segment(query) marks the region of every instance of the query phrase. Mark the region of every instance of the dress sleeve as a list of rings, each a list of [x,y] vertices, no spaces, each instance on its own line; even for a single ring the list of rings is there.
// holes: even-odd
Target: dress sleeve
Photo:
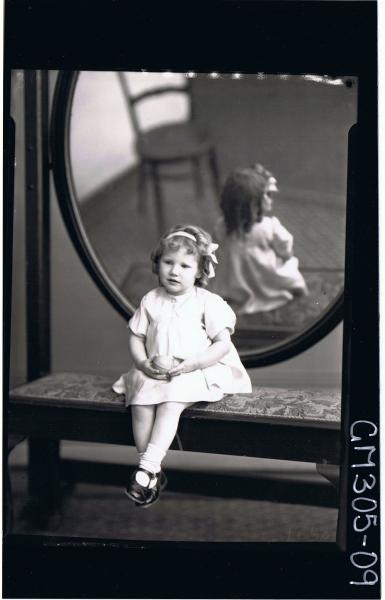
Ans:
[[[273,246],[275,251],[281,258],[286,259],[290,258],[292,256],[293,248],[293,237],[290,233],[280,222],[276,217],[273,217]]]
[[[206,333],[210,339],[214,339],[220,332],[227,328],[230,332],[230,334],[233,334],[236,320],[236,315],[229,305],[217,294],[210,293],[207,297],[205,303],[205,308],[204,317]]]
[[[135,335],[141,337],[146,337],[149,324],[149,316],[148,311],[146,305],[146,296],[144,296],[141,301],[139,306],[128,323],[127,328]]]

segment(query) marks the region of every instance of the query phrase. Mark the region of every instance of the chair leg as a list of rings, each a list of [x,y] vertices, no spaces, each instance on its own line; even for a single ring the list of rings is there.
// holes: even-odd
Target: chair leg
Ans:
[[[27,521],[29,527],[40,529],[53,529],[57,527],[61,519],[61,515],[62,493],[60,484],[59,465],[60,458],[59,447],[59,441],[55,440],[37,439],[29,439],[28,487],[29,489],[29,499],[21,514],[21,518]]]
[[[339,466],[335,465],[320,464],[316,464],[316,468],[318,473],[330,482],[336,489],[338,491],[339,488],[340,470]]]
[[[150,171],[153,184],[154,192],[155,211],[156,215],[158,229],[161,236],[165,231],[165,227],[164,210],[163,199],[161,189],[160,179],[158,167],[156,163],[152,162],[150,165]]]
[[[329,465],[320,463],[315,465],[318,473],[333,485],[333,486],[339,496],[340,480],[340,467],[336,465]],[[345,527],[345,521],[341,514],[340,510],[338,513],[337,520],[336,539],[337,543],[342,547],[346,546],[345,545],[346,534]]]
[[[10,454],[15,447],[25,439],[23,435],[14,435],[10,434],[12,435],[8,435],[7,444],[7,448],[8,452],[6,470],[6,477],[5,486],[6,490],[5,511],[5,518],[4,533],[8,534],[12,533],[13,525],[14,521],[13,500],[11,479],[9,465],[9,458]]]
[[[4,533],[9,535],[12,531],[14,522],[13,500],[11,480],[9,470],[7,466],[6,481],[5,483],[6,487],[6,493],[5,516],[5,520]]]
[[[143,214],[146,212],[146,203],[147,199],[146,188],[146,161],[141,160],[139,164],[138,171],[138,211]]]
[[[220,194],[220,189],[219,172],[218,167],[215,150],[211,149],[209,152],[209,161],[212,177],[214,189],[216,196],[219,200]]]
[[[193,173],[195,183],[196,193],[199,201],[203,196],[204,192],[203,188],[203,184],[199,158],[197,157],[196,157],[192,159]]]

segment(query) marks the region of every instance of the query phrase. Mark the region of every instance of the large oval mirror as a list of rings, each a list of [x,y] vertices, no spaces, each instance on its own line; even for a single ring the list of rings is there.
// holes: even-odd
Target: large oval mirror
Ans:
[[[346,199],[349,130],[356,120],[357,84],[354,78],[304,75],[222,74],[123,72],[66,72],[58,75],[52,119],[52,153],[56,187],[65,220],[78,250],[98,285],[120,313],[128,318],[144,294],[158,284],[149,257],[161,234],[174,225],[188,223],[199,225],[214,235],[219,245],[217,278],[210,281],[209,288],[225,297],[237,313],[237,326],[234,341],[247,366],[265,365],[295,355],[322,337],[342,319],[343,308]],[[247,224],[243,216],[250,199],[237,187],[235,174],[241,171],[246,178],[254,171],[267,183],[254,204]]]

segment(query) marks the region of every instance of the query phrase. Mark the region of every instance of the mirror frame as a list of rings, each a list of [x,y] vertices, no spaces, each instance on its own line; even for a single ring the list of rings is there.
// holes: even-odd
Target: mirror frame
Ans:
[[[77,203],[70,158],[70,146],[69,142],[71,110],[76,84],[81,71],[62,71],[58,73],[54,94],[51,118],[50,135],[51,159],[56,192],[62,216],[70,237],[87,271],[101,292],[119,314],[127,320],[133,313],[135,308],[112,281],[101,264],[84,228]],[[333,303],[320,318],[305,330],[276,346],[258,352],[238,350],[243,363],[247,367],[261,367],[271,365],[291,358],[309,348],[324,337],[341,322],[344,315],[344,287]],[[346,212],[349,204],[346,203]]]

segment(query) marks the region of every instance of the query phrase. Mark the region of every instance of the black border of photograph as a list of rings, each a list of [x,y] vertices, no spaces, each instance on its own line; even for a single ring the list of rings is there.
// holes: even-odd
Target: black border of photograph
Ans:
[[[350,132],[345,289],[344,306],[342,452],[339,519],[342,535],[338,544],[326,543],[170,543],[9,535],[4,538],[3,597],[150,598],[378,598],[379,590],[379,524],[368,516],[378,514],[379,486],[378,425],[379,409],[378,332],[377,105],[376,2],[266,2],[156,3],[131,4],[119,0],[90,3],[8,0],[5,5],[5,112],[6,124],[4,240],[5,247],[4,342],[4,424],[6,429],[9,374],[12,244],[12,129],[9,125],[10,69],[45,69],[148,70],[291,73],[346,74],[359,77],[358,123]]]

